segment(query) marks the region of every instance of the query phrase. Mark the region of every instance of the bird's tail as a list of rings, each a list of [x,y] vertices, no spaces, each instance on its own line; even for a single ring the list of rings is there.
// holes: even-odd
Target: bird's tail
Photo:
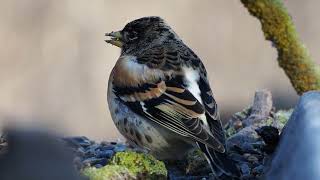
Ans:
[[[206,145],[202,143],[198,142],[197,144],[201,150],[205,155],[208,162],[211,168],[213,173],[217,179],[226,179],[230,180],[237,179],[240,177],[240,172],[236,166],[232,161],[233,160],[229,159],[226,153],[220,153],[211,148]]]

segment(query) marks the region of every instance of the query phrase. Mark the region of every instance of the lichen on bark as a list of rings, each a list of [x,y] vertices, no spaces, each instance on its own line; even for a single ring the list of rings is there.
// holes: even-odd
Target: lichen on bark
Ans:
[[[263,32],[266,39],[271,41],[277,49],[278,53],[278,60],[280,67],[282,67],[289,78],[293,86],[298,94],[300,95],[304,92],[312,90],[320,90],[320,67],[313,61],[304,45],[299,38],[297,33],[293,22],[287,10],[283,4],[282,0],[241,0],[244,6],[246,7],[250,14],[258,18],[261,23]]]

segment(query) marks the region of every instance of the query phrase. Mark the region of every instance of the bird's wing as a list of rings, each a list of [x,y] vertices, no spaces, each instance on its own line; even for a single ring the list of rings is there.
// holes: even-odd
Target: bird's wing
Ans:
[[[203,102],[203,104],[205,108],[205,112],[208,124],[214,137],[216,137],[221,143],[225,143],[225,136],[223,127],[220,120],[217,104],[214,98],[208,81],[205,75],[202,74],[199,80],[200,95]]]
[[[225,152],[224,144],[214,135],[218,133],[212,133],[205,121],[201,121],[208,115],[207,107],[211,108],[210,104],[202,105],[196,97],[185,87],[184,82],[183,75],[177,73],[169,77],[160,79],[156,82],[148,82],[135,87],[120,87],[115,84],[113,86],[113,90],[117,97],[131,109],[136,113],[180,135],[191,138],[199,142],[203,143],[220,152]],[[162,69],[163,71],[170,70],[175,72],[179,72],[181,60],[179,58],[179,53],[173,50],[169,51],[160,47],[161,48],[156,48],[140,57],[137,57],[139,62],[144,61],[149,67],[154,68]]]
[[[114,92],[120,100],[124,103],[133,111],[141,116],[146,118],[180,135],[191,138],[197,141],[204,143],[220,152],[224,152],[224,145],[215,137],[201,120],[205,114],[205,110],[202,104],[186,89],[175,82],[175,78],[168,81],[161,80],[157,83],[147,84],[143,85],[144,90],[137,90],[131,89],[130,93],[126,90],[125,94],[120,92],[125,92],[120,88],[114,87]]]

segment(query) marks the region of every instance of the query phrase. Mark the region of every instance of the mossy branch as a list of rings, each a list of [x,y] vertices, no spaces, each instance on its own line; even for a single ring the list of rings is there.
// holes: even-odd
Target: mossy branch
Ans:
[[[281,0],[240,0],[243,4],[248,10],[250,14],[258,18],[261,23],[263,32],[266,39],[271,41],[275,46],[278,52],[278,60],[280,67],[282,67],[289,78],[291,82],[297,93],[301,95],[304,92],[312,90],[320,90],[320,67],[313,61],[308,52],[299,38],[294,25],[291,18],[288,13]]]

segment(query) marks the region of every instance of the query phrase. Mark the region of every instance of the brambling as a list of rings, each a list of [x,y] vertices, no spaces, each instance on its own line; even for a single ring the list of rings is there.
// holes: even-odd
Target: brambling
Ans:
[[[217,106],[210,87],[205,67],[199,58],[178,36],[163,19],[156,17],[144,17],[128,23],[121,31],[106,33],[110,38],[106,42],[121,48],[121,54],[110,75],[108,86],[108,105],[114,122],[119,131],[128,141],[132,145],[143,149],[149,152],[159,159],[164,160],[181,159],[185,157],[186,153],[194,148],[199,148],[205,155],[215,176],[226,176],[230,177],[238,175],[238,169],[227,156],[225,146],[225,135],[219,118]]]

